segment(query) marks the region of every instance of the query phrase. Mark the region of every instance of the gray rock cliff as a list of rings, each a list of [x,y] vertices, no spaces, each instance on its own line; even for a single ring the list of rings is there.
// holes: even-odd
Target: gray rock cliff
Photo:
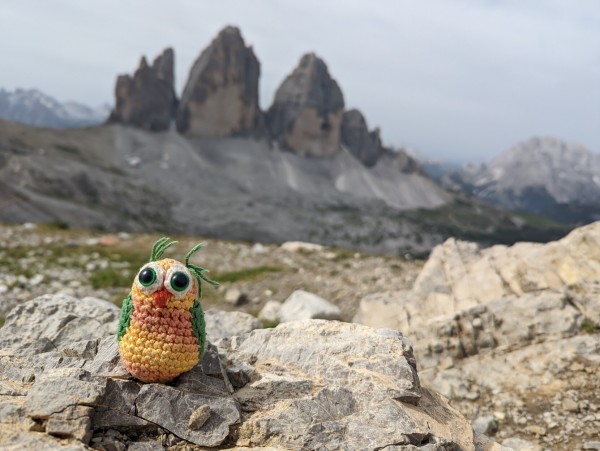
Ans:
[[[172,121],[177,101],[174,89],[174,51],[169,48],[154,60],[152,66],[148,65],[146,58],[142,57],[138,68],[132,77],[128,75],[120,75],[117,80],[115,90],[115,98],[116,104],[109,118],[109,122],[116,122],[134,126],[151,131],[161,131],[168,130]]]
[[[268,126],[273,137],[283,148],[303,155],[322,156],[334,154],[340,150],[340,140],[344,101],[342,92],[336,81],[332,78],[324,61],[313,53],[303,56],[295,69],[283,82],[276,92],[274,101],[267,114]]]
[[[259,105],[259,91],[258,84],[260,73],[260,64],[252,48],[247,46],[238,28],[229,26],[220,32],[210,45],[201,54],[192,67],[177,112],[177,129],[186,136],[219,137],[252,134],[258,130],[262,120]]]

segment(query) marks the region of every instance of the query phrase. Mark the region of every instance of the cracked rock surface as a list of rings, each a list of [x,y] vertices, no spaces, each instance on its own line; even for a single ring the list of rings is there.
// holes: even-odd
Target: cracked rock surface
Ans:
[[[237,336],[229,336],[209,345],[200,365],[168,385],[140,383],[129,376],[120,363],[114,335],[118,313],[113,305],[94,299],[79,299],[63,295],[46,295],[23,304],[10,312],[0,333],[0,449],[125,449],[136,450],[228,448],[247,449],[254,447],[277,449],[423,449],[432,450],[465,449],[494,449],[495,444],[480,445],[482,441],[474,436],[469,422],[452,408],[442,396],[421,387],[411,344],[400,332],[332,321],[308,320],[283,324],[274,329],[260,329]]]

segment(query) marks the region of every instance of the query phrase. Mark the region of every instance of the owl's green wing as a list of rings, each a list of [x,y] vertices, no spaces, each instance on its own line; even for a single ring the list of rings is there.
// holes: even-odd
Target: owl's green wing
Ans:
[[[132,296],[131,292],[124,301],[123,300],[118,327],[117,341],[120,341],[125,334],[130,325],[131,317],[133,310]]]
[[[200,360],[205,349],[206,338],[205,323],[204,313],[200,304],[199,300],[196,299],[193,305],[190,310],[192,314],[192,325],[193,333],[196,339],[199,346],[199,352],[198,356]]]

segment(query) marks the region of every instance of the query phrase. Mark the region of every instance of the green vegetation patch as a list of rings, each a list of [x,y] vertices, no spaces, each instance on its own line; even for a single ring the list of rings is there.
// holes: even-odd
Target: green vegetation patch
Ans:
[[[132,285],[133,276],[132,272],[129,270],[121,268],[116,269],[109,266],[108,268],[95,270],[90,273],[89,281],[93,288],[98,289],[103,288],[126,287]]]
[[[585,318],[582,322],[580,326],[580,330],[588,334],[592,334],[600,332],[600,326],[590,319],[589,318]]]
[[[274,266],[259,266],[259,267],[244,269],[237,271],[228,272],[220,274],[210,274],[210,277],[220,283],[232,283],[245,280],[250,280],[255,279],[263,275],[270,273],[274,273],[282,271],[282,268]]]

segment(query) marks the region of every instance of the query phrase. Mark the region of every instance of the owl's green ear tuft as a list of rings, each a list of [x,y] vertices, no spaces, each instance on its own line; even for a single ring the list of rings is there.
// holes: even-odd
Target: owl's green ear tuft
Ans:
[[[167,237],[163,237],[158,239],[153,246],[150,259],[148,260],[151,262],[160,259],[164,252],[170,247],[178,243],[178,241],[171,241],[171,239]]]
[[[208,270],[199,266],[189,263],[191,256],[203,247],[205,243],[202,242],[193,247],[187,254],[185,258],[185,263],[186,267],[190,270],[191,274],[197,279],[198,285],[198,296],[201,297],[202,293],[202,289],[201,284],[202,280],[214,286],[218,286],[220,284],[217,282],[212,280],[203,274],[206,272],[210,272]]]

